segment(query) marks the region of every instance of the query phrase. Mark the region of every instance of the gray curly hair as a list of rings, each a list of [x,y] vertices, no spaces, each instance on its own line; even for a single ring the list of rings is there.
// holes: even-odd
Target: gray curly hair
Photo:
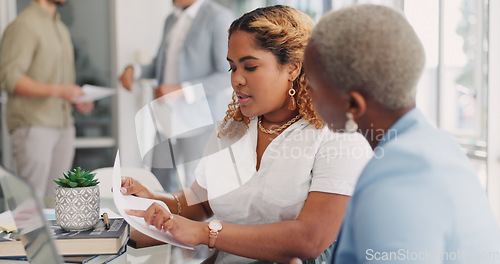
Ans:
[[[337,87],[345,91],[358,91],[366,96],[371,97],[385,107],[392,110],[408,107],[415,103],[416,87],[425,63],[425,56],[423,47],[418,37],[404,16],[399,12],[388,7],[367,4],[348,7],[324,16],[313,30],[311,42],[321,56],[317,59],[323,68],[326,79],[330,81]]]

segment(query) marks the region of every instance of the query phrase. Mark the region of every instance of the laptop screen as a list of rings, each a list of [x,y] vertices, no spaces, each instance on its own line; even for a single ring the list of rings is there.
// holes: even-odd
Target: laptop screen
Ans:
[[[17,177],[0,166],[0,213],[10,210],[14,218],[14,221],[18,229],[21,241],[23,242],[28,259],[30,263],[42,264],[53,263],[57,264],[62,263],[62,259],[58,253],[41,210],[40,204],[37,198],[35,197],[33,188],[21,179]]]

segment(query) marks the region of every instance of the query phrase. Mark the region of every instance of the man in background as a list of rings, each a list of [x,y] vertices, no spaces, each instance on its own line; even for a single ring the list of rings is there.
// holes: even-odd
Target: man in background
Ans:
[[[153,78],[157,80],[158,86],[155,90],[155,97],[159,98],[168,94],[168,98],[176,102],[170,106],[175,107],[176,115],[170,117],[170,128],[185,127],[187,122],[197,123],[193,121],[200,117],[200,112],[205,104],[199,104],[200,98],[193,86],[201,83],[214,121],[222,118],[230,99],[225,93],[230,86],[230,76],[226,59],[227,51],[227,31],[233,18],[231,11],[210,0],[173,0],[175,10],[166,18],[162,41],[156,57],[152,63],[146,66],[132,65],[126,68],[121,77],[123,87],[131,91],[134,79],[147,78]],[[202,157],[204,146],[214,126],[210,129],[200,129],[183,134],[170,141],[174,157],[170,157],[170,150],[167,146],[159,147],[163,150],[155,150],[152,167],[152,171],[158,178],[166,190],[172,192],[176,191],[181,187],[176,170],[164,165],[170,163],[169,159],[175,158],[176,167],[182,163],[184,168],[186,179],[185,183],[188,187],[194,180],[194,173],[198,159]],[[169,132],[161,131],[164,137]]]
[[[8,92],[8,99],[6,113],[8,129],[12,139],[13,149],[18,175],[28,181],[34,188],[38,196],[52,195],[55,187],[54,179],[62,176],[62,173],[70,169],[74,156],[75,127],[72,115],[72,105],[83,93],[81,87],[75,85],[74,51],[68,28],[61,21],[56,6],[65,4],[66,0],[35,0],[6,28],[3,38],[1,48],[0,77],[0,88]],[[89,113],[93,109],[94,103],[75,103],[76,110],[84,114]]]

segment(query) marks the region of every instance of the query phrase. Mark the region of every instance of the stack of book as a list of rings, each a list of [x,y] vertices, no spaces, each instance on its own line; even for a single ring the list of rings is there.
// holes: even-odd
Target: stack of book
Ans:
[[[121,259],[124,259],[123,263],[126,263],[126,248],[130,233],[130,226],[121,218],[116,219],[110,219],[110,226],[107,230],[102,220],[91,230],[76,232],[67,232],[57,225],[55,220],[48,220],[48,224],[54,238],[56,246],[60,254],[64,256],[65,263],[122,263]],[[0,239],[0,259],[21,259],[26,256],[23,244],[15,233],[9,232],[2,232]]]

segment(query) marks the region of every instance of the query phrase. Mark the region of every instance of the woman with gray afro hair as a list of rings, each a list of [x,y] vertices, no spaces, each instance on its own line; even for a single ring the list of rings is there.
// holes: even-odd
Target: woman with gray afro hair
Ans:
[[[323,55],[318,60],[324,69],[324,74],[328,75],[330,80],[345,91],[356,90],[370,96],[376,101],[387,108],[393,110],[415,105],[416,85],[423,69],[425,61],[424,51],[421,43],[416,34],[406,20],[403,15],[390,9],[381,7],[374,7],[378,12],[372,13],[372,8],[357,7],[355,14],[350,14],[349,10],[341,10],[334,16],[326,16],[315,29],[312,38],[317,49]],[[349,34],[349,38],[344,37]]]
[[[305,53],[304,68],[309,81],[309,91],[314,106],[318,114],[331,130],[348,133],[359,132],[363,134],[374,150],[374,156],[360,176],[346,211],[342,226],[333,255],[332,262],[353,264],[370,262],[383,263],[500,263],[500,230],[491,210],[488,200],[468,159],[451,135],[433,127],[415,106],[415,88],[424,64],[424,52],[420,41],[411,26],[400,12],[387,7],[372,5],[358,5],[327,14],[314,29]]]

